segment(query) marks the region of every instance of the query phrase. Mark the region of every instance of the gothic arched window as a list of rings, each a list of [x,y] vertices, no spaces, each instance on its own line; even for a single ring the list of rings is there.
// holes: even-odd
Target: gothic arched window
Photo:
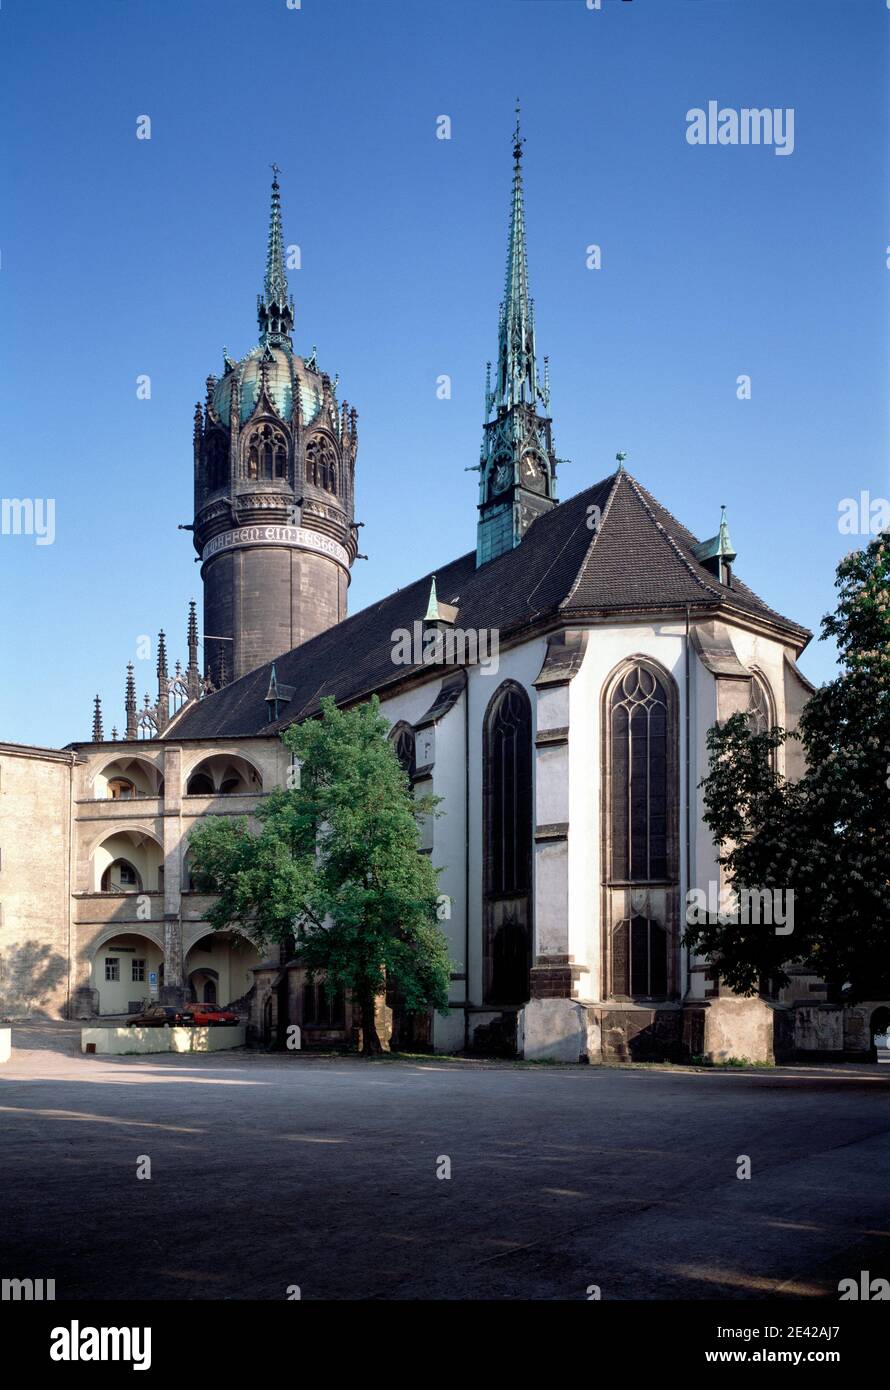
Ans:
[[[770,694],[766,683],[758,671],[753,671],[747,712],[749,724],[753,733],[758,734],[766,733],[773,725],[773,720]]]
[[[274,477],[281,478],[286,477],[287,446],[283,435],[271,425],[265,424],[255,428],[247,438],[244,456],[244,475],[250,480],[270,480]]]
[[[661,683],[647,667],[634,664],[614,686],[610,702],[611,844],[611,875],[613,880],[644,882],[663,880],[668,876],[667,849],[667,695]]]
[[[390,734],[391,739],[397,759],[402,769],[409,777],[413,777],[416,770],[416,741],[413,728],[405,722],[401,722],[394,727]]]
[[[621,921],[613,927],[612,958],[612,989],[614,994],[622,996],[652,998],[667,994],[667,934],[660,924],[638,914],[631,919]]]
[[[532,938],[532,721],[530,701],[524,689],[507,681],[492,698],[484,728],[484,871],[486,922],[486,1003],[523,1003],[528,999]]]
[[[142,891],[142,882],[141,877],[135,867],[129,861],[117,857],[103,872],[100,886],[101,892],[134,893]]]
[[[602,812],[604,843],[605,924],[602,939],[604,993],[620,999],[677,997],[678,986],[679,895],[677,826],[679,789],[678,764],[677,694],[669,675],[646,659],[634,657],[618,671],[604,691]]]
[[[337,494],[338,487],[336,450],[332,442],[323,436],[317,435],[310,439],[306,446],[306,482],[322,488],[334,495]]]

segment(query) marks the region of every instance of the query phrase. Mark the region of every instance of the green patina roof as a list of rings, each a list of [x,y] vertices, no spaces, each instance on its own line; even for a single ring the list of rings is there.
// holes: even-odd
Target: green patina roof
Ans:
[[[268,352],[272,360],[266,363],[265,375],[268,392],[280,416],[287,421],[292,420],[294,376],[297,380],[304,423],[310,425],[320,411],[322,403],[322,380],[320,374],[309,369],[302,358],[288,352],[286,348],[279,346],[268,347],[259,344],[216,384],[213,399],[214,409],[223,425],[228,425],[233,381],[238,380],[240,391],[240,423],[245,423],[251,416],[259,399],[262,385],[261,361]]]

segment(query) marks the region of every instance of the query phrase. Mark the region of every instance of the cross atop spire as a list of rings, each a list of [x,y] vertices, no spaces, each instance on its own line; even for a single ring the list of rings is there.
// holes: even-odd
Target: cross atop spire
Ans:
[[[271,190],[270,219],[263,295],[258,298],[258,318],[261,342],[265,344],[289,344],[294,322],[293,302],[288,293],[288,284],[286,276],[280,198],[279,165],[272,163],[273,179]]]

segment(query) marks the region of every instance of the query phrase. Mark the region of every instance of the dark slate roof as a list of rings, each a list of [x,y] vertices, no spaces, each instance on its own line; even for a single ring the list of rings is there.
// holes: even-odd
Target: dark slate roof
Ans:
[[[736,610],[765,621],[786,634],[793,645],[802,649],[811,633],[768,607],[733,574],[731,591],[699,563],[692,552],[698,540],[623,469],[540,516],[517,548],[477,569],[475,550],[435,571],[438,599],[458,606],[457,626],[466,629],[497,629],[501,646],[539,624],[642,612],[714,609]],[[397,628],[410,628],[426,611],[432,575],[428,574],[274,660],[278,681],[294,689],[278,723],[268,724],[266,700],[272,665],[271,661],[185,710],[164,735],[171,740],[270,734],[316,711],[323,695],[346,703],[395,683],[418,668],[393,665],[391,633]],[[596,506],[602,514],[598,530],[589,526]]]

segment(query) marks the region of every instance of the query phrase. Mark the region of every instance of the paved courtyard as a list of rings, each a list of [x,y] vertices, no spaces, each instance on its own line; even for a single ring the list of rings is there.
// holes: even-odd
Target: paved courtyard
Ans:
[[[603,1299],[833,1298],[842,1277],[890,1276],[890,1078],[875,1066],[785,1067],[767,1071],[696,1071],[679,1068],[528,1067],[494,1063],[329,1059],[241,1051],[207,1056],[81,1057],[72,1025],[32,1025],[13,1028],[14,1059],[0,1070],[0,1276],[56,1279],[56,1299],[132,1298],[284,1299],[295,1284],[304,1299],[585,1299],[589,1285],[599,1285]],[[736,1178],[740,1154],[750,1157],[751,1180]],[[137,1162],[148,1155],[151,1180],[137,1180]]]

